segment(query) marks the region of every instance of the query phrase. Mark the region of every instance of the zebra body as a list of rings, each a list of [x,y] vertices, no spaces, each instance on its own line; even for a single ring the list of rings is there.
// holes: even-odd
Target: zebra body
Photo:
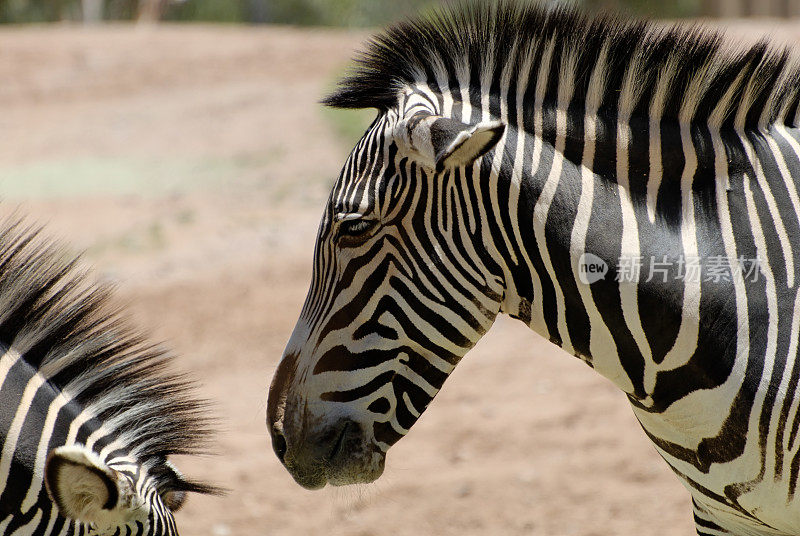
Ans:
[[[108,289],[90,283],[66,252],[45,242],[19,222],[0,223],[0,534],[5,536],[94,535],[178,535],[172,512],[180,507],[187,492],[214,492],[212,487],[185,479],[168,460],[169,455],[200,453],[209,432],[202,403],[191,396],[191,385],[178,376],[165,373],[171,356],[135,333],[110,303]]]
[[[460,359],[489,328],[498,313],[510,314],[587,363],[625,392],[646,434],[692,495],[698,534],[800,534],[798,345],[800,326],[800,132],[797,128],[800,70],[795,54],[760,45],[732,50],[714,33],[584,17],[569,10],[550,11],[503,2],[493,6],[464,5],[389,29],[369,44],[358,69],[326,102],[336,107],[375,107],[379,114],[348,159],[334,187],[320,225],[310,292],[271,385],[267,415],[274,450],[296,480],[308,488],[375,480],[382,473],[387,449],[409,431]],[[586,264],[607,268],[604,277],[587,279]],[[628,264],[645,259],[647,272],[632,273]]]

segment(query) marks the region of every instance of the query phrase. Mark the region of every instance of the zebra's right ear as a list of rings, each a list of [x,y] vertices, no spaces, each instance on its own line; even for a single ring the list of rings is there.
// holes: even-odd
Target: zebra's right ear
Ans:
[[[500,140],[505,130],[505,125],[499,121],[489,121],[479,123],[473,126],[465,124],[455,120],[443,118],[433,123],[431,127],[431,135],[436,153],[436,161],[437,169],[466,166],[471,164],[492,149]]]
[[[59,447],[49,453],[45,467],[45,483],[49,494],[64,517],[86,523],[93,523],[101,527],[110,527],[125,522],[136,505],[130,485],[122,480],[117,472],[103,463],[97,455],[86,447],[75,445]]]
[[[164,480],[166,481],[165,488],[161,493],[162,499],[165,505],[173,512],[177,511],[184,505],[187,495],[188,484],[179,470],[169,461],[164,461],[162,469],[166,474]]]
[[[500,140],[505,131],[505,125],[499,121],[485,121],[472,126],[450,118],[424,113],[418,113],[397,125],[396,137],[405,150],[426,166],[440,171],[445,168],[461,167],[469,165],[492,149]]]

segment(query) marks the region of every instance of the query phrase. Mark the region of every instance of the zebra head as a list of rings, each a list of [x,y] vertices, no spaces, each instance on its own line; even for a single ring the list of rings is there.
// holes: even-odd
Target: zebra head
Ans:
[[[481,159],[503,136],[505,125],[494,120],[468,124],[440,115],[436,103],[421,93],[408,93],[396,107],[381,112],[349,156],[331,194],[318,232],[312,280],[305,305],[273,379],[268,400],[268,423],[275,452],[298,483],[308,488],[372,481],[382,474],[387,449],[409,431],[461,358],[490,327],[501,307],[502,282],[483,238],[476,214],[483,210],[475,194]]]
[[[148,470],[128,460],[105,462],[93,451],[80,445],[58,447],[49,454],[45,468],[45,481],[48,492],[61,514],[68,519],[88,525],[88,533],[103,536],[126,534],[141,536],[177,536],[178,532],[173,515],[184,503],[186,491],[193,491],[196,485],[186,481],[170,462],[166,461]]]

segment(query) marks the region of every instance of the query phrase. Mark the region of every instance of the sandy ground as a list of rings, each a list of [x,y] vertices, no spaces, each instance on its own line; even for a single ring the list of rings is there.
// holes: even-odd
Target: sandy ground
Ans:
[[[100,277],[113,280],[141,324],[176,349],[179,369],[193,371],[222,423],[215,457],[179,460],[183,471],[231,489],[227,497],[192,497],[177,518],[182,534],[191,536],[497,534],[564,535],[693,534],[688,496],[642,434],[623,396],[589,369],[510,319],[502,319],[465,359],[412,432],[390,452],[385,475],[375,485],[308,492],[296,486],[271,452],[264,424],[267,386],[307,291],[316,226],[331,183],[349,148],[317,103],[366,34],[279,28],[165,27],[53,27],[3,28],[0,32],[0,191],[6,215],[18,207],[88,257]]]

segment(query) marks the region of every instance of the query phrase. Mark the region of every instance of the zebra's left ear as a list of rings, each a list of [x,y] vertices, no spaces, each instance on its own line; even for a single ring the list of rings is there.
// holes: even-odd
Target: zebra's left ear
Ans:
[[[399,125],[399,138],[407,150],[415,155],[426,166],[435,168],[439,171],[445,168],[461,167],[469,165],[492,149],[500,140],[505,130],[505,125],[499,121],[491,121],[481,122],[475,125],[469,125],[453,119],[419,112]]]

